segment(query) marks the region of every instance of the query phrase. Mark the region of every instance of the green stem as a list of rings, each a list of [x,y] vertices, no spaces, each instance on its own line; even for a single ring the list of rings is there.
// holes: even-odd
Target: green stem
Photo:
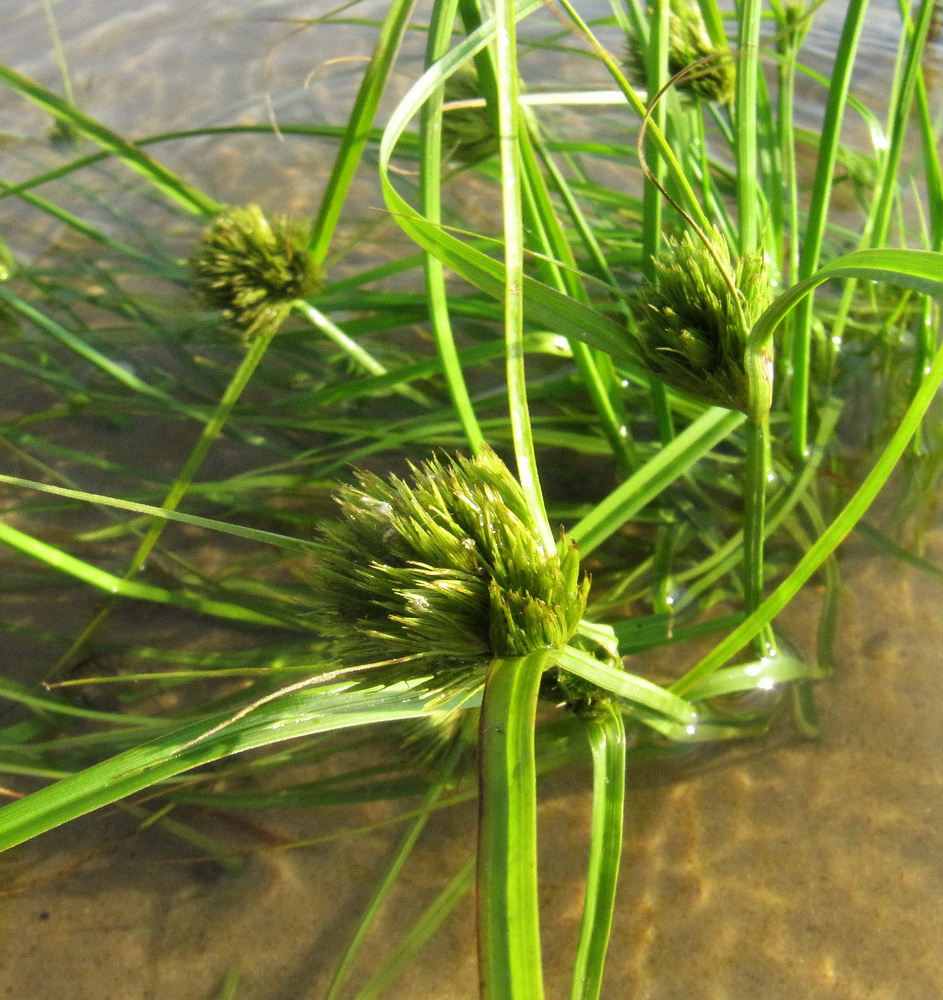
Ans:
[[[749,616],[761,605],[763,597],[765,516],[768,478],[770,466],[769,420],[767,415],[758,420],[750,419],[747,424],[747,449],[743,536],[744,542],[743,582],[745,611]],[[769,655],[773,647],[771,628],[767,627],[758,635],[757,650],[761,657]]]
[[[506,367],[510,421],[519,478],[535,526],[547,554],[556,550],[556,544],[546,514],[538,473],[529,413],[523,339],[523,226],[521,184],[521,155],[519,145],[519,82],[517,69],[515,5],[511,0],[497,0],[495,11],[497,26],[495,41],[504,246],[505,250],[505,293],[504,312],[506,347]]]
[[[880,171],[873,190],[870,210],[863,226],[859,246],[864,249],[881,247],[887,241],[893,207],[899,196],[900,186],[900,165],[910,128],[911,116],[918,81],[921,76],[923,56],[936,5],[935,0],[923,0],[919,5],[916,22],[911,24],[909,17],[904,19],[905,29],[898,60],[902,65],[899,82],[892,92],[890,116],[887,127],[888,143],[886,153],[879,159]],[[849,318],[856,289],[856,281],[851,281],[846,286],[831,329],[831,337],[834,344],[840,343]]]
[[[656,155],[655,133],[665,134],[667,126],[667,106],[665,100],[661,100],[651,108],[650,126],[646,138],[646,156],[650,172],[645,178],[643,193],[642,270],[647,280],[655,282],[655,258],[659,248],[663,226],[663,204],[661,190],[664,186],[666,169],[664,160]],[[668,79],[668,43],[670,6],[666,0],[655,4],[651,18],[646,70],[649,102],[657,95]],[[649,378],[649,390],[662,444],[668,444],[674,438],[674,427],[664,383],[655,378]]]
[[[649,134],[646,139],[646,156],[652,176],[646,176],[643,189],[643,224],[642,237],[643,273],[649,281],[655,281],[654,260],[661,239],[663,206],[661,193],[656,183],[664,185],[665,163],[656,155],[654,135]],[[650,101],[660,90],[668,78],[669,3],[657,1],[652,12],[648,47],[646,53],[647,96]],[[651,123],[660,132],[665,132],[667,117],[666,101],[660,101],[651,111]]]
[[[822,133],[818,141],[818,154],[805,231],[800,242],[796,233],[793,237],[793,243],[802,243],[798,274],[790,276],[792,281],[808,278],[817,270],[825,229],[842,123],[849,90],[851,76],[868,0],[850,0],[847,11],[832,73],[823,121]],[[804,457],[808,446],[808,432],[811,328],[813,312],[813,296],[809,295],[797,308],[793,323],[792,356],[792,424],[794,453],[800,459]]]
[[[641,118],[647,121],[646,136],[652,139],[659,155],[664,159],[668,173],[678,192],[683,210],[689,213],[693,221],[706,232],[711,229],[711,223],[703,209],[683,169],[666,138],[664,132],[647,118],[648,110],[627,80],[617,61],[599,41],[569,0],[559,0],[560,5],[586,38],[594,53],[609,72],[629,104]]]
[[[367,351],[335,324],[323,313],[310,303],[300,299],[291,303],[294,310],[307,318],[312,325],[334,343],[349,357],[372,375],[379,376],[387,374],[388,370]],[[429,401],[423,394],[408,384],[403,384],[394,387],[400,394],[421,405],[428,406]]]
[[[900,180],[900,165],[906,148],[912,121],[912,112],[918,81],[921,75],[927,39],[938,5],[935,0],[922,0],[918,7],[916,22],[912,24],[905,23],[906,55],[901,84],[889,123],[889,145],[877,184],[876,207],[870,234],[866,233],[870,246],[879,247],[887,243],[893,204],[899,192]]]
[[[735,128],[737,171],[737,200],[741,255],[755,252],[758,244],[757,199],[758,186],[757,169],[757,95],[759,64],[758,53],[760,21],[762,13],[762,0],[743,0],[739,7],[739,35],[738,40],[739,58],[737,68],[735,103],[736,115]]]
[[[471,401],[452,331],[449,315],[444,264],[427,250],[423,255],[432,328],[446,383],[455,409],[470,447],[475,454],[479,454],[484,444],[484,437]],[[421,211],[429,222],[438,225],[441,221],[441,138],[443,87],[439,86],[423,106],[420,139],[420,169]],[[426,56],[426,67],[432,66],[448,49],[457,8],[457,0],[445,0],[435,4],[430,22]]]
[[[791,573],[755,611],[682,678],[669,688],[675,694],[683,695],[705,677],[711,674],[759,633],[781,611],[845,538],[869,507],[895,468],[943,380],[943,346],[937,350],[932,364],[889,443],[862,484],[845,507],[802,558]]]
[[[600,718],[587,721],[586,728],[592,754],[593,778],[592,827],[585,899],[570,1000],[599,1000],[605,960],[611,929],[622,844],[626,766],[626,745],[623,719],[618,707],[609,702]]]
[[[393,0],[386,14],[376,45],[349,116],[347,128],[330,176],[325,185],[324,192],[312,233],[309,249],[318,265],[323,265],[360,159],[371,133],[372,124],[390,72],[409,21],[415,0]]]
[[[294,310],[306,317],[316,329],[323,333],[349,357],[372,375],[383,375],[387,373],[387,369],[368,352],[342,330],[318,309],[305,300],[298,300],[293,303]]]
[[[526,126],[520,133],[520,144],[526,192],[532,205],[525,220],[533,248],[547,259],[542,263],[543,281],[588,306],[591,300],[578,276],[579,269],[560,219],[551,200],[550,191],[539,166],[542,162],[552,185],[560,195],[580,232],[586,234],[588,227],[564,178],[541,139],[537,119],[532,115],[525,119]],[[623,389],[618,383],[610,357],[570,338],[570,347],[586,391],[595,406],[600,426],[622,471],[626,474],[637,465],[628,431],[628,417],[622,404]],[[602,260],[604,273],[608,270]]]
[[[234,407],[268,349],[290,306],[284,306],[268,324],[250,341],[248,349],[212,415],[203,428],[182,469],[160,505],[165,510],[175,510],[188,491],[196,474]],[[53,676],[76,656],[95,635],[110,615],[119,599],[118,595],[112,594],[56,663],[49,675]],[[126,581],[132,580],[145,563],[169,522],[161,518],[153,518],[122,577]]]
[[[479,744],[480,775],[478,869],[478,929],[479,963],[482,1000],[543,1000],[537,876],[536,770],[534,756],[534,731],[536,704],[541,677],[553,650],[542,649],[523,657],[496,659],[489,666],[481,712]]]
[[[777,37],[777,51],[782,57],[778,65],[778,147],[782,168],[782,188],[785,202],[783,223],[785,231],[778,234],[778,249],[784,279],[788,282],[797,280],[800,250],[799,239],[799,201],[794,120],[796,63],[798,52],[806,33],[805,25],[794,21],[789,10],[783,8],[779,0],[775,0],[773,6],[779,30]],[[772,208],[778,200],[774,197],[770,203]]]

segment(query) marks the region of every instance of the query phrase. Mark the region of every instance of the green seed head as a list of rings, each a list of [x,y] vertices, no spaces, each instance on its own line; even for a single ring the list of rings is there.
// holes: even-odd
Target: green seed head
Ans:
[[[579,717],[588,719],[598,716],[612,700],[612,694],[573,673],[554,667],[542,674],[540,692],[544,699],[564,705],[571,712]]]
[[[486,108],[482,106],[471,106],[445,109],[442,120],[442,140],[444,157],[465,165],[471,165],[494,154],[498,148],[498,141]],[[480,99],[482,95],[478,75],[472,67],[466,66],[456,71],[446,82],[444,98],[446,103]]]
[[[202,239],[190,262],[195,286],[206,303],[217,309],[247,338],[265,326],[282,322],[293,301],[311,295],[321,285],[321,276],[307,248],[310,227],[282,217],[274,217],[270,222],[256,204],[226,209],[216,217]]]
[[[732,262],[726,242],[717,230],[712,231],[710,250],[697,238],[686,232],[679,241],[670,240],[655,260],[656,282],[645,286],[635,297],[634,306],[644,359],[651,373],[674,389],[708,403],[754,414],[762,412],[764,403],[751,398],[745,358],[749,329],[770,302],[771,294],[765,261],[761,254],[747,255],[735,266]],[[760,392],[770,393],[771,370]]]
[[[810,28],[812,12],[803,0],[791,0],[782,11],[781,19],[784,29],[777,34],[776,39],[777,51],[786,54],[795,53],[801,47]]]
[[[575,631],[585,608],[589,580],[580,578],[578,552],[565,534],[553,551],[545,551],[519,485],[495,453],[487,451],[477,458],[426,462],[412,469],[411,481],[359,473],[357,484],[343,487],[338,496],[342,521],[324,529],[318,544],[314,612],[324,633],[334,641],[338,657],[345,661],[368,662],[418,656],[422,665],[411,664],[411,675],[433,675],[436,686],[449,686],[448,671],[466,677],[492,658],[522,655],[543,647],[562,648]]]
[[[677,89],[691,97],[726,103],[732,102],[735,88],[735,67],[728,50],[714,45],[709,36],[702,16],[696,4],[680,0],[672,0],[669,19],[668,56],[668,72],[672,77],[685,70],[691,71],[677,82]],[[645,52],[637,36],[631,35],[628,40],[628,63],[636,81],[645,82]]]

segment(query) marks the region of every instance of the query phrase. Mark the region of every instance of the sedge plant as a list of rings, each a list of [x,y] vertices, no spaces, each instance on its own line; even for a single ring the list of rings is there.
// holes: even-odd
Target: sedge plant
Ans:
[[[933,5],[925,0],[901,24],[897,73],[887,110],[870,108],[849,89],[866,3],[850,3],[830,76],[804,65],[802,41],[815,10],[746,0],[726,19],[714,2],[612,3],[612,18],[591,24],[566,0],[547,19],[543,0],[435,0],[428,24],[403,0],[389,5],[345,127],[283,122],[126,139],[11,67],[0,67],[2,85],[67,125],[89,148],[62,147],[57,168],[7,181],[0,192],[65,225],[82,252],[54,248],[47,261],[18,261],[14,233],[0,259],[0,365],[38,401],[3,413],[5,543],[8,589],[77,585],[106,596],[80,631],[41,637],[56,653],[26,676],[0,679],[12,715],[0,721],[0,769],[24,794],[0,808],[0,848],[14,846],[104,805],[136,798],[237,809],[401,798],[414,805],[404,837],[333,972],[328,998],[344,996],[372,922],[416,850],[431,811],[473,796],[479,803],[477,850],[356,995],[377,997],[475,883],[481,996],[495,1000],[545,995],[537,864],[539,773],[589,759],[590,830],[581,924],[568,978],[571,1000],[601,998],[617,890],[624,790],[632,759],[673,754],[690,744],[762,736],[789,704],[802,733],[814,732],[813,683],[827,676],[835,633],[836,552],[896,471],[925,492],[939,480],[940,299],[943,295],[943,176],[924,63]],[[305,220],[265,212],[258,191],[230,207],[160,162],[161,142],[211,138],[221,144],[252,134],[255,140],[331,144],[335,161]],[[96,226],[62,196],[105,163],[114,188],[143,185],[193,237],[186,257],[116,208],[113,227]],[[255,632],[243,647],[211,652],[166,640],[112,639],[105,628],[133,599]],[[140,434],[157,415],[193,444],[169,473],[65,442],[66,421],[109,422]],[[394,253],[367,266],[344,266],[359,231],[348,195],[357,172],[379,179]],[[295,779],[293,769],[395,726],[407,733],[399,754],[345,780]],[[845,475],[841,407],[863,376],[876,399],[866,474],[845,496],[826,484]],[[827,582],[820,642],[796,654],[780,638],[779,614],[817,573]],[[807,192],[796,163],[811,150],[792,119],[797,72],[821,85],[825,116]],[[840,163],[866,156],[871,184],[855,233],[829,215]],[[427,32],[423,67],[384,122],[376,120],[407,30]],[[96,683],[122,691],[113,708],[93,710],[70,695],[92,683],[69,673],[86,654],[120,664]],[[532,53],[580,66],[581,85],[547,88]],[[921,135],[916,184],[901,179],[901,145],[912,121]],[[645,653],[672,648],[676,675],[658,684],[646,676]],[[878,140],[863,152],[847,148],[841,126],[857,116]],[[233,548],[222,568],[186,544],[194,534]],[[463,219],[469,189],[494,212]],[[207,463],[222,444],[237,456],[235,470]],[[172,833],[204,845],[201,831],[178,821]],[[46,530],[49,514],[67,519],[71,536]],[[744,694],[781,692],[758,709]],[[238,997],[238,971],[226,970],[226,989]],[[275,799],[251,778],[277,782]]]

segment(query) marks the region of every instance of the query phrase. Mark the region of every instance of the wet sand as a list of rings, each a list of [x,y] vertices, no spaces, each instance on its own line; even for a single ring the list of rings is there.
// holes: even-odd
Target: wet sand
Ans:
[[[880,558],[850,563],[836,677],[819,687],[822,733],[819,742],[791,739],[754,742],[681,770],[648,767],[629,783],[622,881],[603,997],[610,1000],[924,1000],[942,996],[943,884],[943,705],[936,680],[943,640],[943,586]],[[194,853],[158,829],[134,833],[134,819],[116,811],[91,817],[0,858],[0,882],[8,888],[33,884],[32,890],[0,897],[0,996],[53,1000],[211,1000],[229,968],[241,969],[238,1000],[305,1000],[322,996],[342,947],[401,833],[390,827],[300,850],[268,851],[272,838],[318,837],[394,814],[392,805],[361,808],[240,814],[256,831],[243,831],[203,814],[203,828],[254,852],[238,872],[186,859]],[[541,891],[548,998],[568,996],[569,962],[579,922],[588,801],[585,770],[572,768],[547,780],[541,818]],[[434,821],[370,939],[354,981],[361,979],[459,867],[473,846],[474,809],[466,804]],[[476,995],[473,905],[469,895],[386,995],[395,1000],[470,998]],[[936,536],[929,555],[943,556],[943,535]]]

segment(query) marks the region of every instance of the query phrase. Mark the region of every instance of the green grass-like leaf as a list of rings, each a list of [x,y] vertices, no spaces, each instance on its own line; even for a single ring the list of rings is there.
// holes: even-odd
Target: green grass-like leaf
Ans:
[[[425,711],[425,696],[406,683],[372,691],[356,688],[350,682],[290,692],[244,712],[215,714],[141,745],[5,806],[0,812],[0,851],[106,805],[110,804],[174,776],[220,758],[300,737],[384,721],[421,718]]]

